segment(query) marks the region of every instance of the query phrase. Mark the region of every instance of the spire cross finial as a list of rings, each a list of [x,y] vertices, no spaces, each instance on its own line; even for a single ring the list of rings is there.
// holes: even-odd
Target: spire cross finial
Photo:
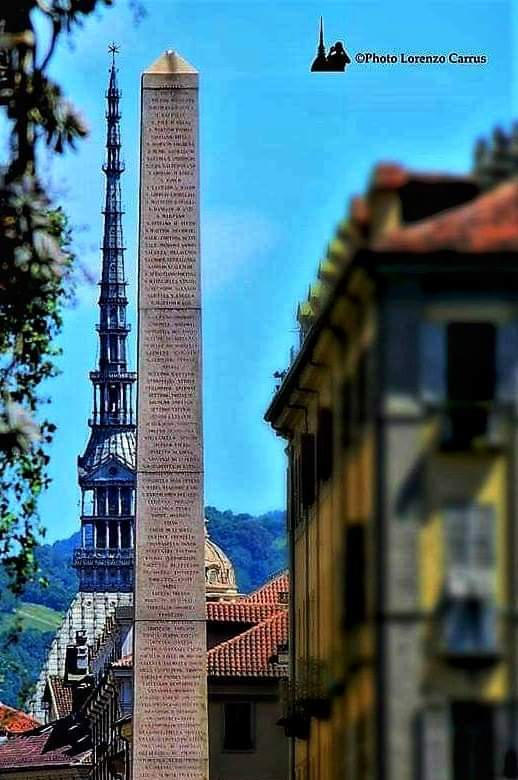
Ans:
[[[119,53],[120,51],[120,46],[114,42],[110,43],[108,47],[108,51],[112,56],[112,65],[114,65],[115,61],[115,55]]]

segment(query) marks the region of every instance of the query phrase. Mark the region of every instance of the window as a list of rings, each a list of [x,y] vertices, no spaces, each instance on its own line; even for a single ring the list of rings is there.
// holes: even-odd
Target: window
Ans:
[[[97,548],[104,548],[107,546],[106,529],[106,525],[105,521],[101,521],[96,524],[96,530]]]
[[[510,402],[515,401],[517,395],[518,385],[518,324],[515,320],[499,326],[497,336],[497,375],[498,395],[500,400]]]
[[[345,568],[345,607],[344,624],[346,628],[352,628],[364,621],[366,614],[366,572],[365,527],[362,523],[349,526],[346,531]]]
[[[315,482],[315,435],[307,433],[301,435],[301,454],[300,465],[301,495],[302,505],[305,509],[310,507],[314,503],[316,487]]]
[[[453,780],[485,780],[495,776],[495,739],[493,721],[493,711],[490,706],[471,702],[452,703],[451,716],[453,731]]]
[[[108,526],[108,547],[111,549],[118,549],[119,545],[118,544],[118,527],[116,522],[110,522]]]
[[[496,342],[496,332],[493,324],[481,323],[450,323],[447,328],[447,396],[450,403],[449,424],[447,443],[461,449],[470,446],[473,439],[487,435],[489,411],[488,404],[495,398],[496,372],[495,350]]]
[[[96,490],[96,495],[97,507],[96,514],[99,516],[104,516],[106,513],[106,500],[107,492],[105,487],[98,487]]]
[[[109,343],[110,361],[115,363],[118,359],[118,340],[116,336],[110,335],[109,338]]]
[[[319,480],[326,481],[331,477],[333,467],[333,451],[334,447],[333,434],[333,415],[331,410],[327,408],[323,408],[319,410],[318,425],[317,452],[317,468]]]
[[[342,443],[345,448],[349,447],[354,443],[355,437],[355,412],[356,400],[354,391],[354,387],[351,380],[346,380],[343,385],[342,392],[342,408],[341,412],[342,420]]]
[[[450,597],[461,597],[473,595],[488,597],[493,595],[496,566],[495,537],[495,511],[493,505],[467,504],[460,504],[447,507],[444,513],[447,577],[447,592]]]
[[[450,601],[447,605],[443,628],[444,632],[444,642],[448,651],[459,654],[471,654],[479,652],[490,653],[496,651],[496,613],[493,605],[477,597],[467,597]]]
[[[486,323],[450,323],[447,328],[447,379],[448,399],[459,402],[488,401],[494,399],[496,374],[495,355],[496,332],[494,325]]]
[[[431,403],[443,402],[446,394],[446,361],[445,357],[446,345],[445,326],[441,323],[423,321],[421,325],[420,342],[420,376],[421,394],[424,401]]]
[[[127,549],[131,547],[131,538],[130,525],[129,521],[121,522],[121,546],[123,549]]]
[[[373,398],[373,392],[371,370],[371,351],[364,351],[359,360],[357,371],[357,418],[358,426],[361,430],[368,422],[371,414]]]
[[[297,527],[300,520],[299,480],[299,459],[295,454],[294,450],[290,445],[289,452],[289,459],[287,476],[288,486],[288,503],[287,526],[289,531]]]
[[[450,507],[444,512],[446,552],[446,603],[444,609],[443,640],[447,650],[458,654],[479,652],[488,653],[496,649],[496,613],[493,599],[496,567],[494,506],[489,505],[463,504]]]
[[[108,487],[108,514],[111,516],[117,516],[119,513],[119,487]]]
[[[113,414],[117,413],[118,409],[119,397],[118,389],[116,385],[109,385],[109,412]]]
[[[121,515],[132,515],[132,492],[131,488],[121,488]]]
[[[223,746],[224,750],[233,751],[248,751],[254,749],[253,718],[253,706],[251,702],[225,702],[224,705],[224,741]]]
[[[91,488],[83,491],[83,516],[94,516],[94,492]]]
[[[117,307],[115,306],[110,306],[109,309],[108,324],[113,327],[118,325],[117,316]]]
[[[90,548],[94,547],[94,540],[93,525],[89,523],[83,525],[84,533],[84,543],[85,547]]]

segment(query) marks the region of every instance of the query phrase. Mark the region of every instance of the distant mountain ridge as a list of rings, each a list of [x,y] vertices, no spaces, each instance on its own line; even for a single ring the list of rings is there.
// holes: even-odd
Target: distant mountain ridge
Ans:
[[[281,511],[274,511],[258,516],[245,513],[235,514],[229,510],[222,512],[208,505],[205,511],[208,532],[213,541],[221,547],[234,565],[240,591],[246,593],[260,586],[270,576],[287,565],[285,526],[285,514]],[[78,588],[78,577],[72,566],[73,551],[80,543],[80,535],[78,531],[68,538],[40,546],[35,552],[40,570],[39,577],[48,581],[48,588],[36,581],[29,584],[23,594],[23,601],[48,607],[62,612],[66,610]],[[0,599],[0,611],[7,611],[13,606],[11,599],[7,610]]]
[[[240,592],[245,593],[260,587],[272,574],[287,566],[287,542],[285,530],[285,512],[274,511],[258,516],[243,513],[235,514],[229,510],[222,512],[210,506],[205,511],[208,532],[212,540],[220,546],[233,563]],[[40,546],[35,552],[39,567],[38,580],[29,584],[20,599],[16,599],[7,589],[7,577],[0,566],[0,620],[3,612],[7,622],[14,615],[26,612],[29,604],[29,612],[34,613],[33,605],[41,605],[63,615],[78,589],[78,577],[72,566],[73,551],[80,543],[79,531],[66,539]],[[14,706],[21,706],[27,695],[27,690],[37,677],[46,651],[54,635],[52,631],[35,629],[38,624],[33,622],[30,628],[22,631],[16,645],[5,645],[7,630],[0,629],[0,700]],[[47,580],[48,586],[43,585],[39,579]]]

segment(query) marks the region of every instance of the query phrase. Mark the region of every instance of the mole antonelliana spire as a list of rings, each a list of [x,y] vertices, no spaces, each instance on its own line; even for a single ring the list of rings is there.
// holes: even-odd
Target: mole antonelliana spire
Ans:
[[[319,42],[317,51],[317,55],[312,65],[311,70],[316,71],[326,70],[327,68],[326,52],[325,50],[324,35],[323,18],[321,15],[320,19]]]
[[[89,376],[93,386],[93,412],[89,421],[90,435],[84,454],[78,458],[78,474],[81,493],[81,532],[80,543],[74,554],[74,565],[79,575],[79,591],[74,598],[52,643],[27,709],[40,721],[46,718],[45,698],[50,677],[64,677],[67,646],[75,644],[78,632],[84,636],[89,646],[93,646],[117,608],[131,607],[133,601],[135,492],[136,476],[135,465],[136,429],[133,408],[133,389],[137,374],[128,370],[127,343],[130,328],[127,322],[127,284],[125,275],[120,178],[125,168],[121,158],[120,100],[115,59],[118,49],[113,43],[109,48],[112,58],[106,95],[107,109],[106,159],[102,168],[105,176],[104,225],[103,230],[98,325],[98,364]]]
[[[112,59],[107,94],[107,125],[106,158],[103,168],[106,180],[99,307],[100,311],[98,330],[99,337],[98,368],[89,375],[93,385],[93,415],[90,421],[91,435],[84,455],[78,459],[79,481],[82,493],[81,544],[74,557],[74,565],[78,571],[81,591],[129,591],[133,590],[135,462],[135,426],[133,416],[133,387],[137,375],[127,369],[127,339],[130,328],[126,315],[127,305],[120,179],[125,167],[121,159],[119,92],[115,63],[116,45],[110,45]]]

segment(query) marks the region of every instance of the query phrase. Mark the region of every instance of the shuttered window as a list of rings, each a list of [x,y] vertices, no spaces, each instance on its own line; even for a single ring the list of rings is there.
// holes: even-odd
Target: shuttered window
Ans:
[[[318,476],[320,480],[326,481],[331,477],[333,469],[333,451],[334,447],[333,424],[333,415],[331,410],[327,408],[323,408],[319,410],[318,425],[317,456],[317,464]]]
[[[315,485],[316,476],[315,471],[315,438],[314,434],[306,433],[301,435],[301,456],[300,460],[301,498],[303,507],[308,508],[314,503],[316,494]]]
[[[512,322],[499,327],[497,335],[497,374],[498,398],[503,401],[511,402],[516,400],[518,388],[518,323]]]
[[[345,578],[344,627],[350,629],[361,623],[365,620],[367,603],[366,578],[366,550],[365,527],[362,523],[347,526],[345,544]]]
[[[244,702],[230,702],[224,703],[224,741],[223,746],[224,750],[233,751],[248,751],[254,748],[254,739],[253,706],[251,702],[242,701]]]
[[[421,395],[426,402],[437,403],[445,400],[446,390],[446,333],[444,324],[426,321],[421,324],[420,343],[420,373]]]
[[[470,595],[491,596],[494,588],[494,577],[496,568],[495,547],[495,511],[492,505],[469,504],[450,506],[444,511],[447,577],[447,588],[449,595],[460,597]]]

